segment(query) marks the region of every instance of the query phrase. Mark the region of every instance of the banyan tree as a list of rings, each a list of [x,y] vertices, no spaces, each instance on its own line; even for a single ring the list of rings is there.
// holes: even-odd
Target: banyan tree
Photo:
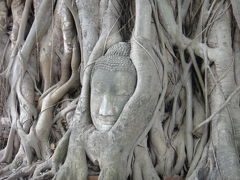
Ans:
[[[240,0],[234,0],[31,0],[0,0],[0,163],[0,179],[29,179],[86,180],[90,176],[96,176],[102,180],[134,180],[187,179],[193,180],[218,179],[240,180],[240,165],[239,160],[240,140]]]

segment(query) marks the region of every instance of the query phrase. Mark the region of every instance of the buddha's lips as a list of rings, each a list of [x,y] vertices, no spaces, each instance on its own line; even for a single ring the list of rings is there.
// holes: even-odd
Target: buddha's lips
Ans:
[[[115,123],[117,120],[115,116],[98,116],[98,121],[99,121],[105,124],[106,125],[111,125],[115,124]]]

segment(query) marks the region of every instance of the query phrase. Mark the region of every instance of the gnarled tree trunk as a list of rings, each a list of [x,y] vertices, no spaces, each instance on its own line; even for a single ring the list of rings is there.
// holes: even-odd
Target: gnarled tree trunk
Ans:
[[[239,179],[240,175],[239,153],[240,109],[239,103],[240,43],[240,2],[236,0],[130,0],[0,0],[0,135],[0,158],[1,164],[0,175],[1,179],[17,179],[22,177],[28,179],[86,179],[91,175],[99,176],[99,179],[132,179],[137,180],[178,178],[195,179]],[[116,122],[110,130],[104,132],[97,130],[92,121],[90,99],[91,95],[93,70],[96,61],[105,55],[108,49],[121,42],[130,44],[130,56],[137,73],[137,83],[133,94],[123,108]]]

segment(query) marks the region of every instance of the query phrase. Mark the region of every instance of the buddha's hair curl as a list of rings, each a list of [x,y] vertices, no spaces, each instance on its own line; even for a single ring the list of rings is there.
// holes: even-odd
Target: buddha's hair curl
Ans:
[[[92,74],[93,74],[95,70],[100,69],[110,71],[123,71],[131,73],[135,75],[136,74],[136,70],[130,58],[130,52],[131,48],[130,43],[123,42],[119,42],[110,47],[107,51],[105,55],[96,60],[95,64],[93,68]]]

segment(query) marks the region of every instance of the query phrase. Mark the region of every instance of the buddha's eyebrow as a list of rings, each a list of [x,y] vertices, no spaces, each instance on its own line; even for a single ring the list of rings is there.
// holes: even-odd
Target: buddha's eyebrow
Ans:
[[[115,87],[118,91],[128,91],[130,87],[130,85],[129,84],[117,83],[116,82]],[[123,87],[124,85],[124,89]]]

